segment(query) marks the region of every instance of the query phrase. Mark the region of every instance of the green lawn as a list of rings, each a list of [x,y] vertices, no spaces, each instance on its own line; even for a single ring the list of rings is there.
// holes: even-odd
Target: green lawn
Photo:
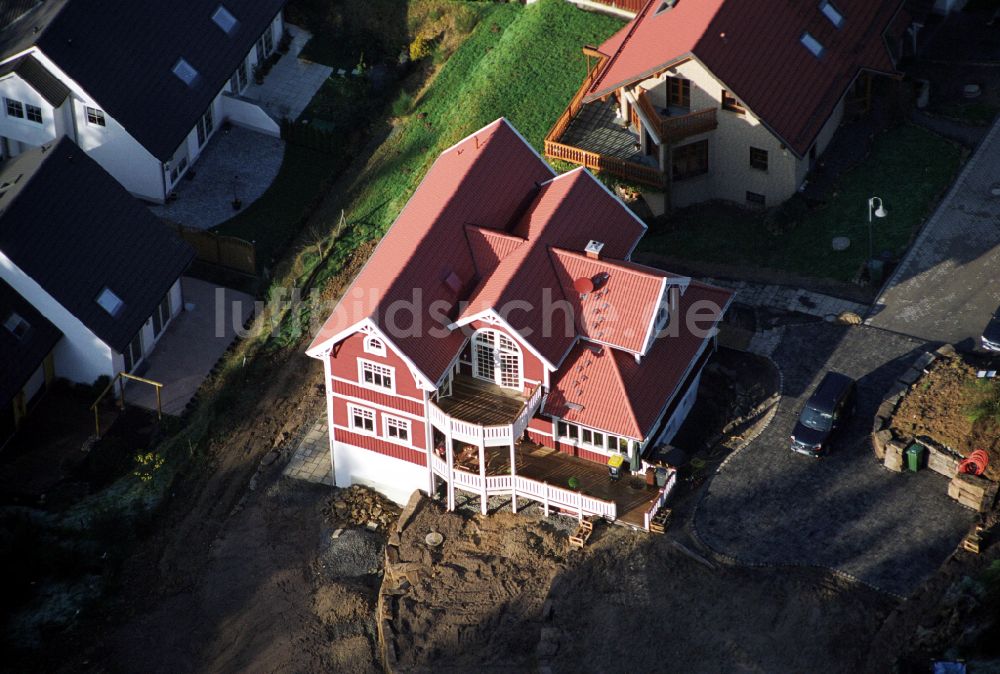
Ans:
[[[541,150],[545,134],[564,109],[586,75],[586,61],[581,51],[582,45],[600,43],[623,25],[622,21],[582,11],[560,0],[543,0],[535,5],[499,4],[488,6],[471,36],[449,58],[429,87],[414,101],[411,113],[402,120],[400,128],[382,145],[345,200],[347,216],[353,229],[340,241],[324,272],[324,276],[335,274],[342,261],[361,243],[385,233],[439,152],[502,115],[508,118],[537,150]]]
[[[669,221],[670,231],[654,227],[640,245],[640,250],[687,261],[764,267],[807,276],[850,282],[861,267],[868,253],[868,198],[874,195],[883,198],[888,217],[874,220],[874,253],[889,250],[900,255],[908,245],[913,234],[953,180],[961,161],[961,150],[954,144],[917,126],[906,124],[887,131],[878,138],[871,154],[864,162],[841,177],[826,204],[808,212],[797,225],[781,234],[771,234],[762,215],[720,206],[699,206],[681,211]],[[842,252],[832,251],[831,240],[837,236],[848,236],[852,242],[850,248]]]

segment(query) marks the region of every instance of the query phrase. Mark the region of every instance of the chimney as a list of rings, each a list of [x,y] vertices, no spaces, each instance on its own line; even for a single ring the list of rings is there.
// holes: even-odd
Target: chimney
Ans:
[[[586,257],[593,259],[600,259],[600,253],[604,245],[603,242],[592,240],[590,240],[585,249]]]

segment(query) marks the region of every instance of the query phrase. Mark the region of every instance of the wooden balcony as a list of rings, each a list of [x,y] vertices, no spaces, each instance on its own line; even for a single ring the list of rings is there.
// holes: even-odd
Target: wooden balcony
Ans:
[[[660,137],[663,143],[674,143],[688,137],[711,131],[717,128],[716,108],[712,107],[697,111],[679,115],[669,114],[653,105],[647,93],[643,91],[638,96],[639,106],[646,119]]]
[[[465,375],[458,375],[453,379],[451,395],[434,399],[429,404],[430,421],[439,431],[463,442],[488,445],[508,444],[520,438],[532,417],[541,405],[544,389],[537,385],[529,396]]]

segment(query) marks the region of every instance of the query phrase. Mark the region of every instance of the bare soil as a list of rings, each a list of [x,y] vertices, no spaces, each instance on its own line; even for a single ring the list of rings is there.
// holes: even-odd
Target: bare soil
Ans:
[[[695,672],[847,671],[864,663],[868,641],[896,602],[869,589],[844,583],[823,571],[806,569],[748,569],[701,563],[674,545],[682,531],[656,536],[599,523],[591,544],[581,552],[568,548],[565,532],[552,526],[551,520],[501,513],[484,518],[444,512],[438,504],[425,501],[400,537],[399,572],[387,590],[392,596],[391,646],[397,655],[397,671],[463,672],[467,671],[520,672],[547,665],[554,672],[672,671]],[[444,535],[442,547],[433,549],[423,541],[430,530]]]
[[[977,402],[1000,394],[997,390],[1000,385],[996,380],[976,379],[977,368],[958,357],[937,359],[925,375],[915,383],[901,401],[891,421],[891,427],[900,437],[911,438],[926,436],[966,457],[973,449],[985,449],[990,455],[990,461],[985,475],[994,480],[1000,479],[1000,431],[995,420],[985,415],[974,421],[970,410]]]

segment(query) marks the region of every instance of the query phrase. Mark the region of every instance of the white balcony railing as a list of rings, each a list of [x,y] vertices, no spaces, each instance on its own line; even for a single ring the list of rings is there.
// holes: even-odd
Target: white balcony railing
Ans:
[[[449,416],[433,401],[428,402],[430,422],[441,431],[448,434],[454,439],[471,444],[498,445],[508,444],[520,438],[532,418],[538,410],[543,398],[543,388],[537,385],[513,422],[505,425],[481,425]]]

